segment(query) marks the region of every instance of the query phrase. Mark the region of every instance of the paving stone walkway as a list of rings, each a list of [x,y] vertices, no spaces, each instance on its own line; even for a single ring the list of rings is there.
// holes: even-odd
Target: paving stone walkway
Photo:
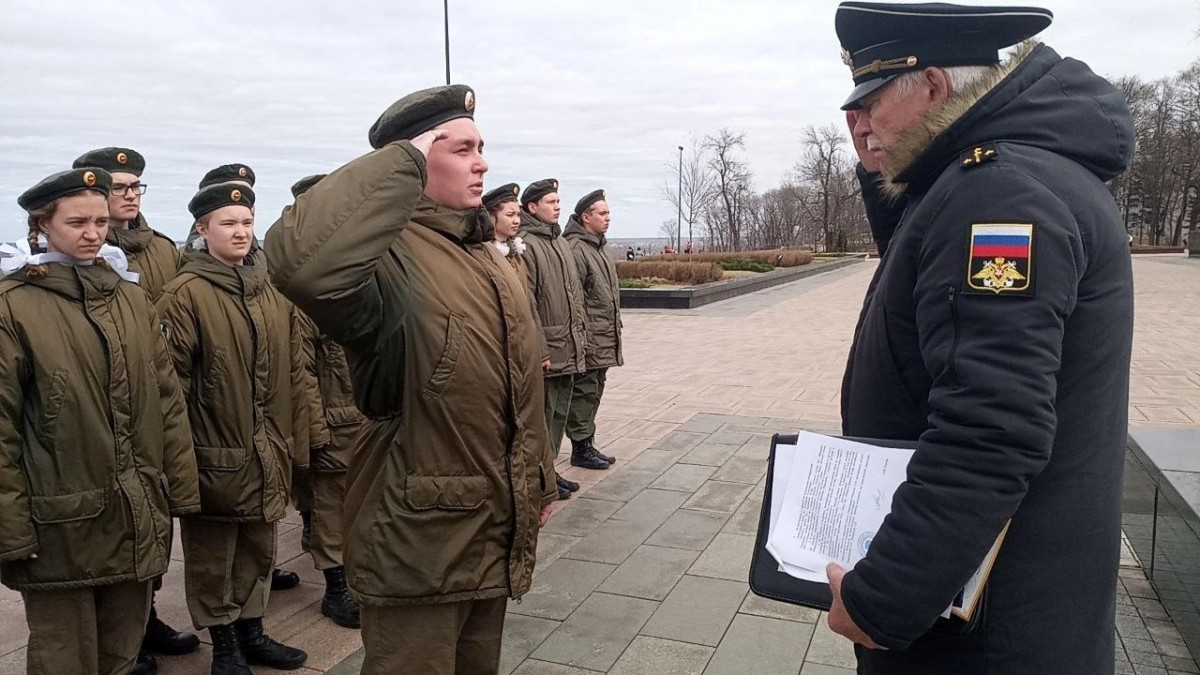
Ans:
[[[625,367],[611,371],[597,439],[619,462],[610,472],[589,472],[562,466],[563,474],[584,484],[580,497],[561,503],[539,540],[539,561],[533,590],[519,603],[510,603],[501,672],[522,674],[655,673],[789,673],[793,675],[847,675],[854,666],[850,644],[831,633],[819,612],[768,602],[749,594],[746,580],[771,433],[808,429],[835,433],[839,425],[838,392],[844,361],[862,297],[876,263],[866,262],[751,295],[685,312],[646,310],[625,312]],[[1131,394],[1131,423],[1200,427],[1200,314],[1200,263],[1176,257],[1136,258],[1138,312]],[[358,632],[338,628],[318,613],[323,580],[299,547],[299,522],[293,513],[281,524],[278,559],[305,580],[299,589],[273,594],[266,623],[269,634],[308,650],[311,659],[301,673],[356,674],[361,658]],[[1150,675],[1200,673],[1131,553],[1124,555],[1117,614],[1117,672]],[[0,675],[23,673],[26,630],[19,595],[0,588]],[[179,628],[189,624],[183,599],[181,551],[177,548],[158,603],[161,616]],[[161,659],[161,674],[207,674],[210,651],[207,642],[196,655]]]

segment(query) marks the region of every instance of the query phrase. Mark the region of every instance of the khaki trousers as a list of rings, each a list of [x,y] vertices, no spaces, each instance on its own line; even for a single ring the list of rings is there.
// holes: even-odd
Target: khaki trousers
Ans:
[[[553,453],[556,458],[559,454],[570,408],[575,375],[569,374],[545,378],[545,411]]]
[[[316,569],[321,570],[342,566],[343,536],[342,509],[345,499],[347,475],[346,471],[336,472],[310,471],[309,476],[312,487],[313,496],[311,516],[311,536],[310,551]]]
[[[365,655],[361,675],[491,675],[498,672],[507,598],[416,606],[362,606],[362,633]]]
[[[133,666],[138,654],[149,613],[152,583],[148,582],[127,582],[78,589],[46,591],[23,591],[22,596],[30,632],[27,654],[27,675],[125,675]]]
[[[603,394],[606,380],[607,368],[589,370],[575,376],[566,428],[567,436],[573,441],[581,441],[595,436],[595,419]]]
[[[184,551],[185,595],[194,626],[198,629],[230,624],[239,619],[262,618],[267,607],[276,543],[274,523],[253,522],[245,523],[223,522],[186,517],[181,519],[181,537]]]

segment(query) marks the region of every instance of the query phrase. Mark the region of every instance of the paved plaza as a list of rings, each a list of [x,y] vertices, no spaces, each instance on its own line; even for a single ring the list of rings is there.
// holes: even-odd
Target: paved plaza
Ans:
[[[559,465],[565,476],[584,484],[579,496],[560,503],[540,539],[534,588],[518,603],[510,603],[501,672],[524,675],[661,674],[850,675],[854,664],[850,643],[830,632],[820,612],[762,600],[749,593],[747,577],[772,432],[838,431],[838,391],[845,358],[863,295],[877,262],[868,261],[765,291],[689,311],[628,310],[624,315],[626,367],[611,370],[596,441],[619,462],[608,472],[588,472]],[[1137,309],[1130,410],[1132,425],[1200,427],[1200,263],[1175,256],[1136,257]],[[280,566],[301,573],[300,588],[273,594],[266,622],[268,634],[309,652],[306,673],[357,674],[362,652],[358,632],[337,627],[318,612],[324,581],[300,546],[299,519],[294,513],[279,527]],[[1127,546],[1123,557],[1117,609],[1117,672],[1147,675],[1200,672]],[[0,588],[0,675],[23,674],[26,630],[19,594]],[[160,616],[179,629],[190,625],[183,597],[179,542],[158,603]],[[167,675],[208,673],[208,634],[201,634],[206,643],[196,655],[160,658],[160,672]]]

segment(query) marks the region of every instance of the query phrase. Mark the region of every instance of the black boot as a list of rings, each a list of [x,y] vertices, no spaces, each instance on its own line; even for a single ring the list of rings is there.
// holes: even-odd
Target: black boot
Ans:
[[[156,675],[157,671],[157,662],[154,656],[143,649],[138,655],[137,659],[133,668],[130,672],[131,675]]]
[[[271,585],[271,590],[276,591],[286,590],[294,588],[300,584],[300,579],[297,573],[276,568],[272,570]]]
[[[572,439],[572,454],[570,462],[572,466],[588,469],[597,470],[604,470],[609,468],[609,463],[597,455],[594,448],[591,445],[591,438],[576,441]]]
[[[237,630],[241,652],[248,664],[266,666],[280,670],[294,670],[303,666],[307,659],[307,655],[304,651],[284,645],[264,635],[261,618],[239,620],[234,624]]]
[[[156,607],[152,604],[142,645],[142,652],[167,655],[184,655],[195,651],[200,645],[200,639],[195,634],[177,631],[163,622],[157,615]]]
[[[300,514],[303,524],[302,530],[301,547],[304,552],[309,552],[311,548],[311,511],[301,511]]]
[[[594,443],[594,435],[586,440],[589,446],[596,455],[610,464],[615,464],[616,458],[599,452]]]
[[[324,570],[326,588],[321,607],[322,614],[332,619],[337,625],[347,628],[357,629],[361,627],[360,616],[360,606],[350,597],[347,586],[344,567],[340,566]]]
[[[572,494],[569,489],[566,488],[560,484],[555,486],[557,487],[558,499],[560,501],[569,500]]]
[[[209,627],[210,636],[213,646],[213,653],[211,669],[211,675],[254,675],[251,670],[240,648],[238,632],[233,624]]]
[[[567,490],[571,492],[577,492],[580,488],[580,484],[562,477],[563,476],[556,476],[557,486],[561,489],[565,488]]]

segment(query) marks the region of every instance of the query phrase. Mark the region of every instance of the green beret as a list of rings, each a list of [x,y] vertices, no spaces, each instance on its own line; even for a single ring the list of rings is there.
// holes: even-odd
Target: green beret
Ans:
[[[606,200],[606,195],[604,190],[600,189],[587,194],[577,203],[574,212],[575,216],[581,216],[585,212],[593,205],[598,202]]]
[[[506,202],[514,202],[518,201],[519,187],[516,183],[510,183],[494,189],[485,194],[482,199],[482,205],[489,210],[493,209]]]
[[[537,201],[549,194],[558,192],[559,186],[557,179],[549,178],[533,182],[528,185],[521,197],[521,202],[522,206],[532,202]]]
[[[188,208],[194,218],[197,219],[220,208],[231,205],[241,205],[249,208],[254,206],[255,195],[252,189],[237,183],[221,183],[203,188],[189,201]]]
[[[460,118],[472,119],[475,106],[475,94],[468,85],[447,85],[422,90],[407,95],[394,103],[378,118],[369,131],[368,137],[371,147],[378,149],[396,141],[409,140],[448,121]]]
[[[249,166],[242,164],[227,164],[208,171],[201,180],[198,187],[202,189],[216,184],[233,181],[241,181],[253,186],[255,182],[255,173]]]
[[[128,173],[140,177],[145,169],[145,159],[141,154],[129,148],[113,147],[108,147],[90,151],[82,155],[73,162],[72,166],[77,169],[92,167],[100,168],[111,173],[121,172]]]
[[[100,168],[79,168],[52,174],[24,192],[18,198],[18,205],[27,211],[32,211],[47,205],[62,197],[85,191],[94,191],[107,197],[112,183],[111,174]]]
[[[326,174],[314,174],[301,179],[291,186],[291,192],[294,198],[298,197],[307,191],[328,175]]]

